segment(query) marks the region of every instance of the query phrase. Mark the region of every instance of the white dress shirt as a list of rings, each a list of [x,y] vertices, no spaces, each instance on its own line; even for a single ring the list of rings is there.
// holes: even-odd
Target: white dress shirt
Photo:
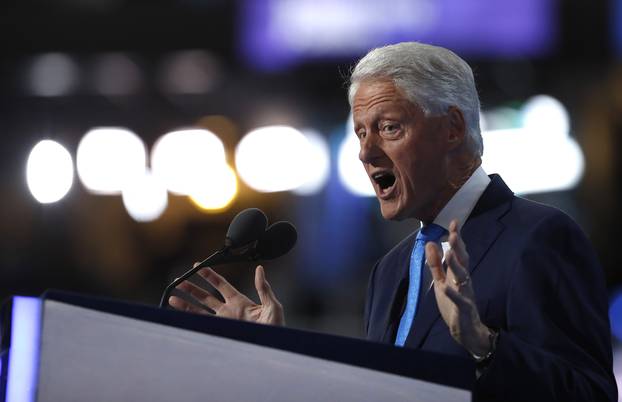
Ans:
[[[452,220],[457,220],[458,226],[458,231],[460,231],[467,218],[468,218],[479,199],[487,187],[491,180],[480,165],[470,177],[454,195],[436,217],[433,222],[449,231],[449,225]],[[441,240],[443,254],[450,249],[449,242],[448,244],[446,235]]]

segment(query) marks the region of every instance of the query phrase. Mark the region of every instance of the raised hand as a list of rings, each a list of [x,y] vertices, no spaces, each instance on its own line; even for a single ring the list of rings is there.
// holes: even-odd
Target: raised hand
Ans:
[[[214,287],[221,295],[224,302],[212,294],[208,290],[186,281],[177,286],[177,289],[183,292],[207,309],[199,307],[177,296],[170,296],[169,305],[178,310],[186,311],[254,322],[275,325],[284,325],[284,314],[283,307],[274,294],[265,277],[263,266],[257,266],[255,273],[255,284],[261,304],[256,303],[240,292],[223,277],[210,268],[204,268],[198,271],[199,275]]]
[[[485,356],[491,348],[490,339],[490,330],[481,322],[475,301],[475,296],[468,271],[469,258],[465,245],[458,232],[457,221],[453,220],[449,228],[449,241],[451,248],[445,254],[445,262],[447,266],[447,271],[443,270],[441,249],[435,242],[428,242],[425,248],[427,262],[433,277],[435,295],[438,307],[442,317],[448,327],[453,338],[472,354],[478,356]]]

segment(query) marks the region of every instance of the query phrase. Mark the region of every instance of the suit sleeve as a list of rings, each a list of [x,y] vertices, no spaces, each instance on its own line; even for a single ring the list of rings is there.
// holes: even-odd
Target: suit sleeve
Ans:
[[[537,401],[617,401],[616,383],[612,373],[611,343],[607,307],[607,297],[602,270],[588,241],[574,222],[564,215],[559,214],[538,224],[522,249],[513,271],[507,296],[505,328],[500,328],[495,355],[476,384],[475,400]]]

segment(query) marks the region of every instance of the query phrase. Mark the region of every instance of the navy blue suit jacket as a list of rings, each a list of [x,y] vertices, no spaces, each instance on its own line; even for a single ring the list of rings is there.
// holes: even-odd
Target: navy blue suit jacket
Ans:
[[[519,401],[618,401],[613,372],[607,297],[602,270],[589,242],[575,222],[557,209],[516,197],[499,176],[493,174],[492,180],[463,226],[461,233],[470,256],[469,268],[479,313],[484,324],[500,332],[494,357],[476,383],[475,394],[476,400]],[[409,258],[415,239],[416,232],[405,239],[379,261],[372,271],[367,296],[365,318],[367,339],[393,344],[403,307],[408,281]],[[423,290],[416,317],[404,346],[468,358],[468,353],[451,336],[439,313],[433,289]]]

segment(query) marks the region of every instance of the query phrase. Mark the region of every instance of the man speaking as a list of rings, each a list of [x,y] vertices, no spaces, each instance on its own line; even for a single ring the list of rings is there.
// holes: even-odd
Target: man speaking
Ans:
[[[488,176],[481,167],[482,141],[479,125],[480,106],[472,72],[468,64],[448,49],[411,42],[374,49],[358,62],[351,76],[349,96],[356,134],[360,142],[359,157],[375,189],[383,217],[391,220],[418,219],[423,227],[406,238],[376,264],[371,273],[365,311],[366,334],[369,340],[475,359],[478,367],[475,397],[479,400],[514,401],[617,401],[617,393],[613,370],[605,285],[602,270],[587,238],[570,218],[554,208],[516,197],[498,175]],[[252,302],[209,268],[199,272],[223,295],[224,302],[187,281],[178,287],[220,316],[283,325],[283,310],[265,278],[263,268],[257,267],[255,282],[262,304]],[[205,312],[174,296],[168,302],[177,309]]]

